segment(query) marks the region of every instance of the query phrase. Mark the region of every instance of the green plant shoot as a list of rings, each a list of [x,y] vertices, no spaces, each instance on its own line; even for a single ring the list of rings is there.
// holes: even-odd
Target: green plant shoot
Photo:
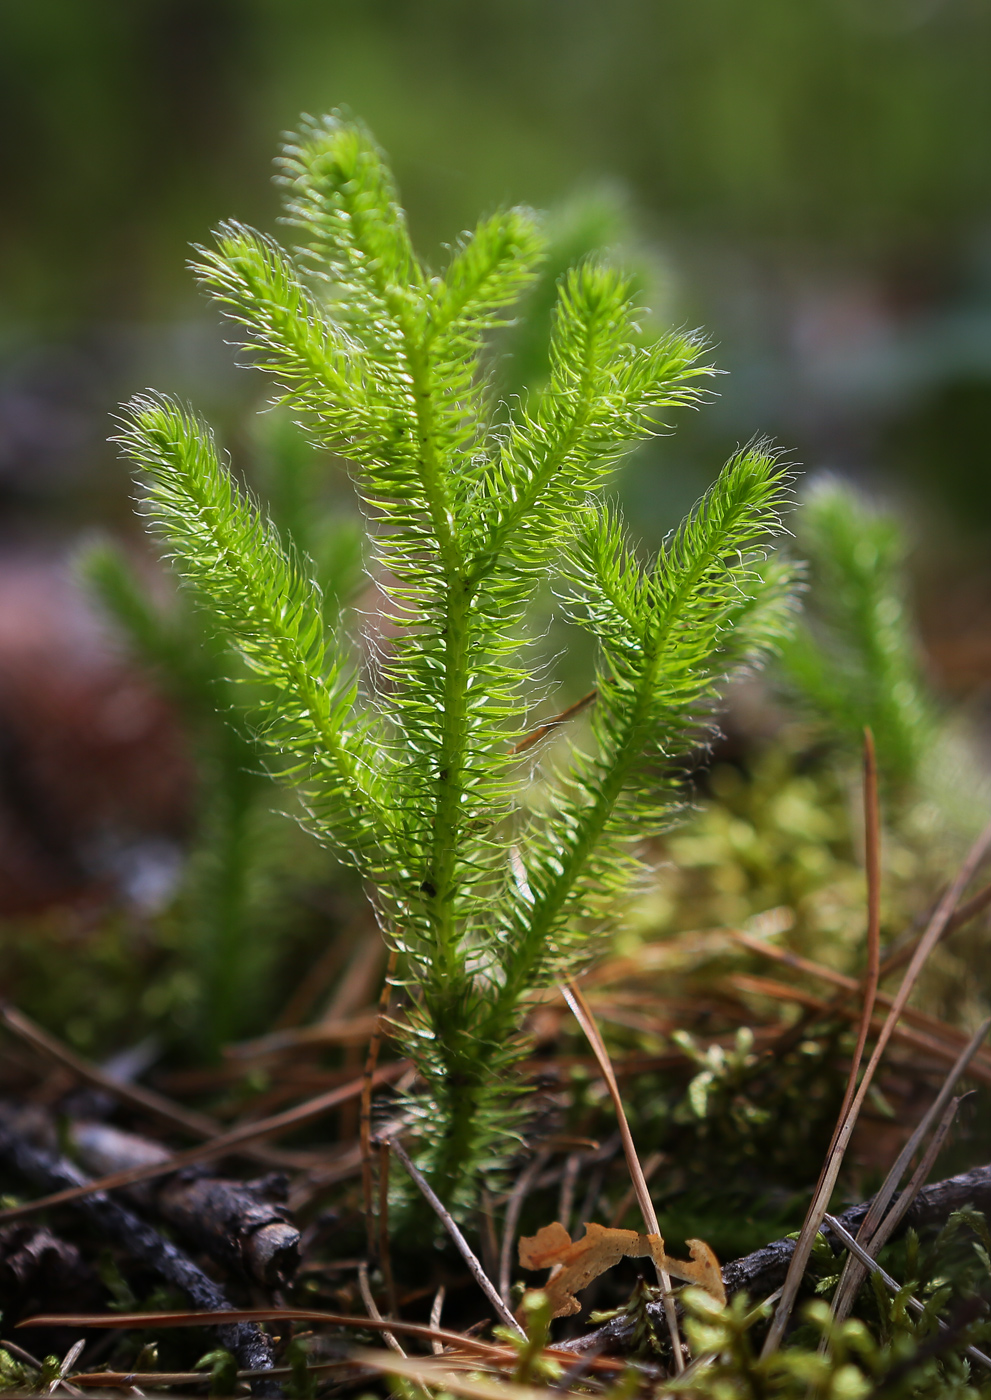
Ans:
[[[539,221],[516,208],[487,217],[455,247],[442,274],[428,269],[414,253],[391,174],[381,152],[361,125],[335,116],[306,123],[280,161],[288,217],[301,238],[295,253],[237,223],[225,223],[194,264],[201,283],[242,331],[256,363],[318,442],[349,461],[368,522],[367,567],[384,601],[372,640],[333,618],[303,560],[231,478],[207,427],[182,406],[156,395],[131,402],[121,442],[140,467],[145,517],[179,574],[253,673],[253,730],[279,776],[300,792],[311,827],[362,873],[382,927],[399,953],[406,1012],[399,1033],[421,1076],[422,1159],[438,1191],[453,1205],[470,1193],[473,1174],[498,1162],[517,1122],[511,1067],[520,1054],[525,998],[592,953],[637,865],[636,844],[669,822],[678,796],[677,758],[697,742],[722,677],[772,647],[790,615],[790,573],[764,553],[785,496],[784,471],[763,445],[739,451],[653,561],[640,562],[617,510],[601,496],[621,459],[660,427],[671,408],[696,402],[706,366],[698,340],[677,332],[646,343],[625,276],[596,259],[572,268],[559,280],[544,387],[500,407],[489,387],[487,343],[537,273],[543,248]],[[536,591],[550,579],[564,614],[591,634],[600,651],[590,729],[556,759],[536,746],[514,753],[539,701],[528,621]]]

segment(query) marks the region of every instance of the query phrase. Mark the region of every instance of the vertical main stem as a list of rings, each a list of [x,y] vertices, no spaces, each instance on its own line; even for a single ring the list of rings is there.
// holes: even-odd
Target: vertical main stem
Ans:
[[[438,749],[435,805],[421,890],[447,978],[456,978],[461,971],[457,952],[456,901],[456,873],[462,823],[465,758],[468,730],[468,694],[470,635],[469,616],[472,589],[465,576],[464,562],[448,500],[444,462],[439,449],[434,386],[429,348],[420,341],[413,328],[401,319],[410,367],[416,413],[420,472],[424,494],[444,571],[446,585],[440,741]]]
[[[480,1048],[470,1023],[472,999],[458,929],[458,865],[464,825],[465,780],[470,721],[469,688],[471,669],[471,605],[477,585],[469,581],[449,502],[445,462],[439,449],[435,394],[429,348],[419,340],[413,328],[403,323],[416,411],[420,475],[445,578],[442,644],[443,668],[433,810],[423,816],[432,823],[425,837],[426,855],[420,887],[439,962],[441,985],[423,989],[443,1068],[444,1131],[433,1176],[442,1197],[452,1199],[472,1155],[477,1129],[483,1071]]]

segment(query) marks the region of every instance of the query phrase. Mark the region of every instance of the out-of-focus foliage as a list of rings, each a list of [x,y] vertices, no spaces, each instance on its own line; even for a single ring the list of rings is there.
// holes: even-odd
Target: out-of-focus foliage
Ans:
[[[818,480],[804,497],[796,520],[797,548],[809,562],[812,574],[806,621],[787,642],[782,659],[785,673],[834,741],[859,751],[865,726],[873,730],[880,772],[890,790],[918,785],[928,753],[937,741],[938,717],[921,675],[919,646],[906,611],[908,600],[904,567],[908,541],[895,515],[883,513],[852,487],[827,478]]]
[[[643,207],[712,234],[839,243],[853,249],[912,248],[949,238],[988,202],[991,180],[978,137],[991,120],[984,56],[991,41],[991,17],[979,0],[764,0],[705,0],[700,4],[622,0],[609,7],[514,0],[465,6],[457,0],[408,5],[381,0],[358,7],[314,0],[218,0],[207,7],[179,0],[80,7],[68,0],[4,6],[0,22],[5,188],[20,191],[3,213],[4,293],[13,295],[22,315],[103,312],[108,295],[115,311],[160,309],[185,293],[170,250],[235,206],[257,219],[273,209],[261,178],[273,129],[290,124],[298,110],[348,102],[367,117],[392,152],[417,226],[428,243],[474,218],[478,208],[507,199],[547,203],[589,175],[629,181]]]
[[[177,705],[196,749],[200,791],[192,851],[179,899],[162,917],[161,939],[178,950],[184,1005],[179,1019],[212,1058],[224,1044],[254,1029],[273,1008],[265,996],[294,910],[290,888],[327,865],[293,822],[285,820],[263,767],[259,744],[239,717],[239,698],[249,680],[244,670],[183,592],[160,602],[118,548],[105,544],[89,548],[80,560],[79,573],[114,625],[135,661],[147,668]],[[254,455],[254,472],[268,490],[273,519],[294,538],[313,563],[330,625],[336,620],[337,599],[351,595],[360,585],[360,542],[353,516],[326,498],[324,459],[282,413],[263,416]],[[174,1016],[178,1009],[168,998],[162,1008]]]

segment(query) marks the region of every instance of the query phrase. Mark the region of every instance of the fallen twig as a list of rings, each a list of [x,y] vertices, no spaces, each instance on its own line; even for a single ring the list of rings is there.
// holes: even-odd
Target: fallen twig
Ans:
[[[100,1192],[88,1192],[77,1205],[106,1237],[118,1241],[132,1257],[147,1264],[166,1282],[182,1290],[197,1307],[219,1315],[232,1309],[223,1291],[196,1266],[183,1252],[130,1211]],[[28,1180],[45,1187],[90,1186],[77,1167],[66,1158],[57,1157],[33,1145],[6,1123],[0,1120],[0,1156]],[[256,1323],[223,1321],[216,1323],[221,1344],[233,1353],[242,1367],[263,1370],[270,1369],[272,1362],[271,1341]],[[277,1383],[260,1380],[254,1388],[256,1395],[271,1396],[282,1394]],[[61,1320],[51,1325],[72,1325]]]
[[[186,1166],[222,1157],[247,1143],[295,1129],[311,1122],[361,1093],[364,1081],[360,1078],[277,1115],[238,1126],[206,1143],[172,1155],[162,1162],[110,1174],[87,1183],[65,1189],[22,1205],[0,1211],[0,1224],[25,1217],[51,1207],[77,1200],[95,1192],[104,1192],[169,1174]],[[375,1083],[387,1083],[401,1076],[408,1068],[407,1062],[401,1061],[383,1067],[373,1076]]]
[[[282,1174],[272,1174],[258,1181],[246,1182],[216,1177],[195,1166],[176,1173],[162,1181],[125,1188],[139,1209],[152,1209],[197,1249],[203,1249],[226,1268],[235,1268],[255,1282],[269,1288],[282,1287],[292,1279],[299,1262],[299,1232],[289,1220],[285,1204],[289,1180]],[[68,1125],[70,1141],[84,1169],[98,1175],[144,1164],[169,1161],[170,1153],[158,1144],[103,1123],[77,1120]]]

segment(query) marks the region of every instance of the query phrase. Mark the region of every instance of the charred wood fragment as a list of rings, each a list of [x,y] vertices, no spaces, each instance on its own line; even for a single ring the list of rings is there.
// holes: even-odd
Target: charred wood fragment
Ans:
[[[130,1210],[100,1191],[70,1203],[108,1238],[120,1245],[131,1258],[152,1268],[165,1281],[181,1290],[197,1310],[226,1311],[234,1307],[224,1293],[187,1255]],[[0,1116],[0,1159],[26,1180],[48,1192],[86,1184],[89,1178],[71,1161],[32,1144],[19,1132],[11,1119]],[[233,1353],[241,1369],[264,1372],[273,1368],[272,1340],[255,1323],[238,1323],[216,1327],[221,1345]],[[278,1380],[263,1375],[252,1380],[252,1393],[271,1398],[282,1394]]]
[[[254,1181],[244,1182],[219,1178],[195,1166],[154,1181],[140,1183],[123,1191],[141,1210],[158,1214],[181,1234],[186,1243],[201,1250],[221,1264],[272,1290],[287,1285],[299,1264],[299,1232],[291,1222],[284,1204],[289,1182],[278,1172]],[[69,1138],[83,1165],[96,1176],[168,1160],[169,1153],[156,1143],[97,1121],[77,1121],[72,1124]]]
[[[969,1206],[991,1214],[991,1163],[922,1188],[900,1226],[900,1230],[944,1223],[953,1211]],[[795,1245],[793,1239],[780,1239],[723,1266],[722,1273],[727,1293],[731,1295],[745,1290],[755,1302],[775,1291],[783,1282]],[[619,1316],[593,1331],[560,1344],[563,1349],[583,1353],[590,1349],[621,1354],[632,1342],[635,1323],[633,1317]],[[872,1204],[867,1201],[849,1208],[836,1218],[845,1229],[855,1235]],[[648,1314],[658,1322],[664,1317],[661,1303],[651,1301],[646,1304]],[[829,1228],[824,1226],[823,1234],[830,1239]]]
[[[59,1238],[46,1227],[38,1227],[26,1222],[0,1228],[0,1309],[8,1320],[31,1311],[57,1311],[70,1306],[78,1310],[101,1308],[104,1302],[104,1293],[97,1274],[84,1259],[75,1245]]]

